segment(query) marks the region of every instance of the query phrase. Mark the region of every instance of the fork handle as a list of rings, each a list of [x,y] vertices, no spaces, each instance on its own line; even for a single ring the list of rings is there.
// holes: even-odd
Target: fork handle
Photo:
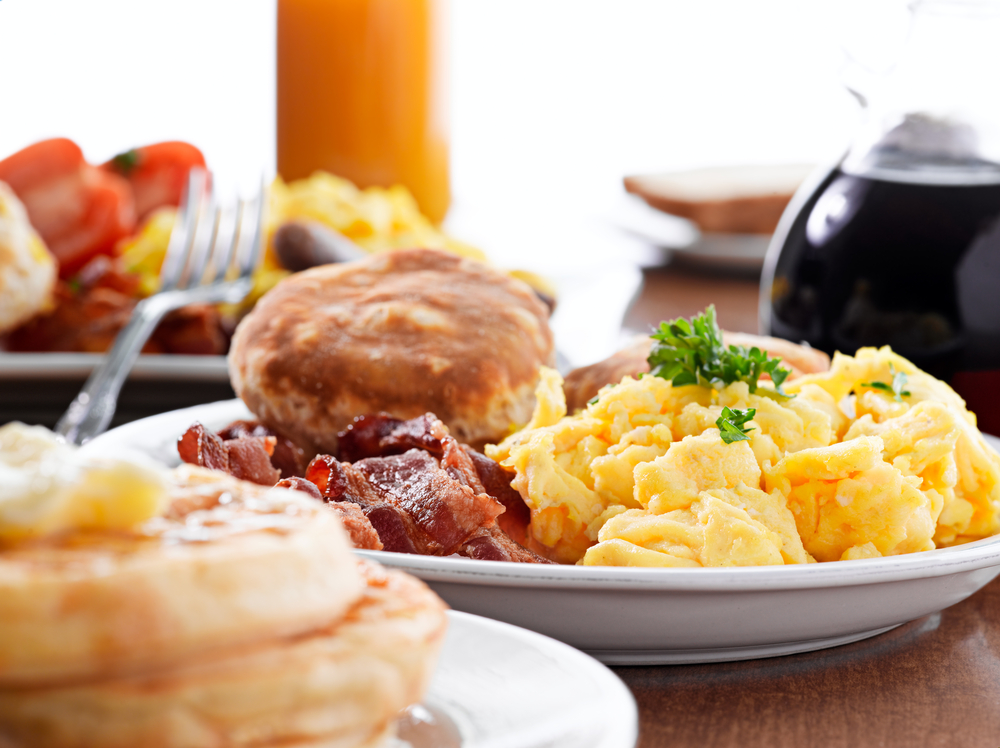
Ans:
[[[115,413],[118,395],[142,348],[164,315],[182,305],[185,301],[168,292],[146,298],[138,302],[128,323],[123,327],[103,362],[94,369],[80,392],[56,425],[55,432],[63,437],[69,443],[80,445],[105,431]]]

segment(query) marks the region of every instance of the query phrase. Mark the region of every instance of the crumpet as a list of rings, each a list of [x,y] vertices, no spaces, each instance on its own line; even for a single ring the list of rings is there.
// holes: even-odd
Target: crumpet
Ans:
[[[110,677],[154,669],[193,656],[209,657],[312,631],[342,617],[361,596],[363,583],[355,568],[350,542],[339,521],[324,505],[298,492],[255,486],[216,472],[185,465],[172,474],[169,510],[129,531],[66,533],[0,548],[0,688]]]

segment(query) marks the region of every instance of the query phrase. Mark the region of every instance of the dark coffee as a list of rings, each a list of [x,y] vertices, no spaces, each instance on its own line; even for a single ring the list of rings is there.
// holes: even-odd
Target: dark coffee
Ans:
[[[762,319],[769,334],[797,341],[805,341],[828,352],[853,353],[858,347],[888,345],[930,373],[952,383],[979,415],[982,430],[1000,433],[1000,184],[943,184],[917,180],[918,174],[901,173],[902,180],[855,176],[835,168],[802,204],[792,222],[784,222],[774,240],[781,253],[769,259],[762,281]]]

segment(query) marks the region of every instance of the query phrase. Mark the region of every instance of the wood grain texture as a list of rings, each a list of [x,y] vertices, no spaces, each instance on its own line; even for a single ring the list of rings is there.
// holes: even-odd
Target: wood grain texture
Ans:
[[[627,330],[639,333],[647,332],[661,321],[681,316],[690,317],[702,311],[710,304],[715,304],[720,326],[725,330],[758,334],[758,321],[759,278],[755,275],[714,273],[673,263],[668,266],[644,270],[644,283],[642,292],[627,314],[623,326]]]
[[[640,748],[667,746],[674,748],[904,748],[934,747],[995,748],[1000,745],[1000,578],[964,602],[871,639],[823,651],[762,660],[708,665],[619,668],[615,671],[632,690],[639,704],[641,729]]]

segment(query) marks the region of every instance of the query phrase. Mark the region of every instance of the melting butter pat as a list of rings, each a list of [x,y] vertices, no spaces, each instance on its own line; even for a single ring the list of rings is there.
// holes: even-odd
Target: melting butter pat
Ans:
[[[135,461],[94,457],[62,442],[47,429],[13,423],[0,427],[0,539],[20,539],[73,530],[118,530],[129,529],[161,513],[167,502],[167,485],[164,471]]]

